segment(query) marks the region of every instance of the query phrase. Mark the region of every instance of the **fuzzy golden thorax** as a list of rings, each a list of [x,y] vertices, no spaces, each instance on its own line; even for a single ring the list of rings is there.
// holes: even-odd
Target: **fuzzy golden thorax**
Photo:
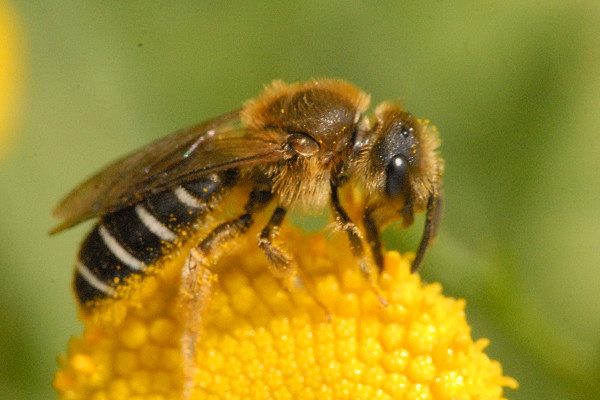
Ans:
[[[287,206],[297,204],[308,211],[323,208],[330,196],[330,183],[351,156],[353,133],[362,114],[368,108],[369,96],[354,86],[346,82],[337,80],[315,80],[303,83],[287,84],[281,81],[275,81],[265,89],[261,96],[246,103],[241,113],[242,122],[248,128],[259,131],[264,130],[276,131],[289,135],[290,157],[274,165],[259,166],[258,170],[272,182],[280,204]],[[299,144],[299,140],[305,143]]]

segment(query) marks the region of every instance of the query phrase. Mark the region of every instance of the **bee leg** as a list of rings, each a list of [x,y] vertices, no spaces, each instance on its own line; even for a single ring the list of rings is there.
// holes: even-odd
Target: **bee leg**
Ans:
[[[297,273],[297,267],[292,258],[284,249],[272,242],[279,235],[279,229],[283,221],[287,211],[284,207],[278,206],[273,212],[268,222],[259,235],[258,245],[264,252],[269,262],[269,270],[271,274],[282,281],[285,288],[289,290],[293,287],[305,287],[304,283]]]
[[[265,253],[269,261],[270,271],[275,277],[281,280],[285,289],[290,291],[294,288],[299,288],[304,289],[313,300],[324,312],[327,321],[332,321],[332,314],[330,310],[318,297],[313,287],[304,280],[299,274],[298,268],[293,259],[286,251],[273,243],[273,241],[278,235],[280,227],[287,212],[285,208],[278,206],[274,211],[268,222],[259,235],[259,246]]]
[[[228,242],[246,232],[254,223],[253,214],[263,209],[268,205],[272,198],[272,194],[269,188],[257,188],[253,189],[245,206],[245,213],[236,218],[221,224],[214,228],[199,244],[196,248],[192,250],[200,254],[202,258],[209,258],[213,260],[218,258],[217,249],[222,248],[221,244]]]
[[[342,206],[339,197],[337,186],[332,181],[331,186],[331,206],[333,210],[336,222],[339,228],[345,231],[349,239],[351,249],[353,254],[358,260],[359,268],[371,285],[372,289],[377,296],[382,305],[387,305],[387,301],[382,294],[376,280],[377,274],[370,265],[365,254],[364,248],[361,235],[357,225],[352,221],[347,213]]]
[[[179,296],[183,312],[183,330],[181,339],[182,367],[184,376],[182,396],[184,400],[191,399],[194,386],[194,377],[197,369],[195,360],[196,356],[196,347],[202,323],[202,317],[208,307],[213,282],[216,280],[216,276],[210,272],[206,265],[206,260],[198,258],[197,254],[190,253],[182,269],[182,279]]]
[[[384,264],[383,252],[379,229],[372,215],[372,210],[367,208],[364,212],[363,217],[363,221],[365,228],[366,232],[367,240],[371,248],[372,254],[378,269],[379,273],[383,272]]]
[[[180,302],[183,308],[183,319],[184,323],[181,341],[182,363],[184,376],[183,399],[187,400],[192,398],[194,383],[194,375],[196,371],[196,346],[198,342],[202,325],[202,318],[208,306],[212,283],[216,280],[216,276],[209,269],[218,258],[222,244],[230,241],[247,231],[254,223],[253,214],[268,205],[272,197],[270,189],[255,188],[251,193],[245,207],[245,213],[236,218],[218,225],[194,248],[190,252],[182,271],[179,293]]]
[[[363,244],[360,231],[356,225],[351,219],[340,203],[337,186],[332,183],[331,188],[331,205],[333,210],[336,223],[341,230],[345,231],[349,239],[352,252],[355,257],[358,258],[361,271],[369,278],[373,275],[365,256]]]
[[[292,267],[291,269],[292,259],[282,248],[273,243],[273,239],[277,237],[279,232],[279,229],[287,212],[285,208],[278,206],[274,211],[267,224],[262,230],[259,236],[259,240],[258,245],[264,252],[270,262],[272,273],[279,278],[288,277],[294,272]]]

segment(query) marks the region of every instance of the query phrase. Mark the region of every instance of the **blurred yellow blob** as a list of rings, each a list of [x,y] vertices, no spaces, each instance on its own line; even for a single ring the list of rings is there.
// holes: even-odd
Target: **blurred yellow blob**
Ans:
[[[473,340],[464,312],[465,301],[445,297],[439,284],[423,284],[418,274],[409,273],[411,255],[402,256],[395,251],[385,254],[385,270],[380,279],[381,292],[390,304],[383,307],[372,287],[360,273],[343,235],[328,241],[321,235],[304,235],[285,229],[281,238],[294,254],[305,287],[286,289],[269,273],[266,258],[256,244],[256,231],[243,236],[234,247],[229,248],[214,268],[216,279],[209,303],[203,315],[203,325],[196,356],[198,369],[195,373],[193,399],[367,399],[371,400],[484,399],[503,399],[503,387],[516,388],[516,380],[503,375],[500,363],[491,360],[483,351],[489,342],[485,339]],[[183,312],[177,302],[180,271],[187,252],[185,247],[150,276],[130,283],[130,290],[122,292],[123,299],[103,301],[92,314],[82,313],[84,334],[70,342],[67,355],[60,358],[60,369],[55,376],[54,385],[61,399],[111,400],[140,399],[181,399],[183,375],[180,348]]]
[[[21,34],[20,24],[15,11],[7,2],[0,2],[0,161],[4,158],[9,148],[9,140],[14,133],[20,112],[21,104],[23,49],[23,42]]]

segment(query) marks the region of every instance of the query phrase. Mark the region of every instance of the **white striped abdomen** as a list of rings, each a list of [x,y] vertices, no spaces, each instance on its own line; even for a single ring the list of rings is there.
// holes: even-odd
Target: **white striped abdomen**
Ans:
[[[203,215],[207,213],[221,195],[224,188],[232,186],[238,177],[234,169],[217,174],[212,174],[204,178],[181,185],[172,190],[153,195],[137,204],[103,216],[84,241],[81,247],[76,265],[74,284],[77,296],[81,304],[108,296],[113,296],[119,283],[123,282],[125,278],[134,273],[141,273],[149,265],[153,263],[163,255],[164,244],[175,241],[180,230],[202,219]]]

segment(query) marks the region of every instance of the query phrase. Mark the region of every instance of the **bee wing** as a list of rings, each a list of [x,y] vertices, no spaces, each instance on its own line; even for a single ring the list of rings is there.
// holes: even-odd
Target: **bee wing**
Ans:
[[[149,195],[173,188],[182,183],[188,182],[213,172],[233,168],[280,161],[284,155],[284,136],[274,132],[262,131],[250,131],[239,127],[239,111],[235,111],[214,119],[174,133],[161,139],[114,162],[77,187],[56,206],[53,215],[63,221],[50,232],[56,233],[89,219],[136,204]]]

